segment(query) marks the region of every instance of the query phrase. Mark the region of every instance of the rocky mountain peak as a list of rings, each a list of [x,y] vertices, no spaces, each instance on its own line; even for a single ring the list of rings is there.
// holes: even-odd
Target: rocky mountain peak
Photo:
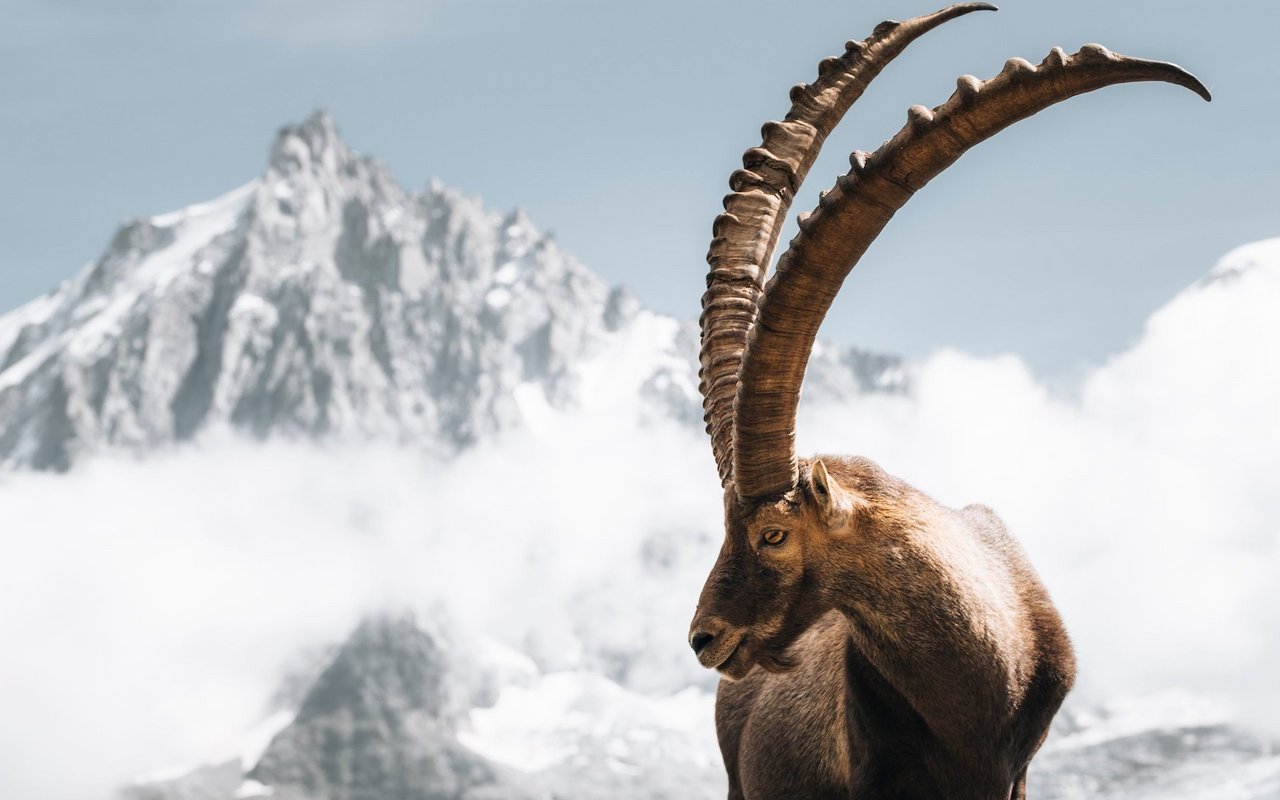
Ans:
[[[482,797],[520,798],[526,795],[507,781],[505,771],[456,742],[456,723],[468,709],[444,642],[419,627],[411,614],[387,614],[366,619],[351,635],[312,686],[292,723],[277,734],[235,794],[237,798],[265,796],[335,800],[384,800],[444,800]]]
[[[517,209],[503,215],[435,181],[421,194],[404,190],[380,162],[350,150],[327,113],[317,112],[302,123],[281,128],[262,176],[215,200],[124,225],[97,261],[52,294],[0,318],[0,465],[65,469],[84,451],[110,446],[142,450],[228,428],[255,436],[330,437],[403,441],[446,454],[527,422],[529,414],[576,407],[585,400],[578,380],[584,364],[629,341],[620,380],[642,396],[644,419],[697,420],[696,369],[689,331],[671,320],[633,332],[646,315],[632,295],[611,290]],[[855,354],[811,366],[815,386],[891,389],[902,384],[885,365]]]
[[[328,667],[318,678],[301,704],[296,721],[303,724],[339,711],[364,716],[385,714],[388,710],[400,713],[419,712],[447,724],[456,715],[460,702],[452,694],[449,679],[451,668],[445,649],[438,638],[419,628],[415,616],[408,613],[385,613],[364,619],[342,646]]]
[[[288,174],[310,168],[322,168],[336,173],[350,158],[352,154],[340,135],[333,119],[326,111],[318,109],[300,124],[286,125],[279,130],[271,149],[269,167],[282,174]]]

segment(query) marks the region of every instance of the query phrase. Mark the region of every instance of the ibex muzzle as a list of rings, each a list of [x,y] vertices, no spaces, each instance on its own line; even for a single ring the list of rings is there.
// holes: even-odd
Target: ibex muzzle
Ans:
[[[713,230],[702,319],[701,384],[708,431],[725,493],[725,541],[699,601],[688,639],[700,662],[724,675],[717,700],[717,726],[733,798],[932,798],[998,800],[1025,798],[1025,771],[1074,679],[1074,657],[1064,626],[1037,575],[995,514],[983,506],[949,509],[861,458],[798,459],[793,445],[802,377],[819,327],[842,282],[895,212],[971,147],[1013,123],[1068,98],[1116,83],[1164,80],[1210,97],[1203,84],[1174,64],[1122,57],[1094,44],[1069,55],[1056,47],[1038,66],[1017,58],[987,82],[964,75],[951,98],[938,108],[911,107],[905,127],[874,153],[854,152],[850,169],[806,216],[766,288],[765,278],[783,219],[826,137],[875,76],[921,34],[970,11],[995,9],[987,3],[961,3],[922,18],[880,24],[867,40],[850,42],[842,56],[822,61],[816,82],[794,87],[786,120],[764,125],[762,145],[747,150]]]

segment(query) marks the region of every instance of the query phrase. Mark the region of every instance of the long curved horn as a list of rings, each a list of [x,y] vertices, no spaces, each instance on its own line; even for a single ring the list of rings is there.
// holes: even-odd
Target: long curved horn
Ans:
[[[947,102],[933,110],[917,105],[910,109],[906,126],[871,155],[855,151],[850,160],[853,169],[824,194],[816,211],[801,218],[800,231],[780,259],[776,275],[769,283],[744,357],[736,400],[734,477],[740,498],[748,500],[774,496],[794,489],[798,479],[794,439],[796,413],[803,376],[818,328],[846,276],[896,211],[917,191],[971,148],[1006,127],[1070,97],[1115,84],[1140,81],[1164,81],[1185,87],[1210,100],[1209,91],[1194,77],[1176,65],[1119,56],[1098,45],[1086,45],[1070,57],[1056,47],[1038,67],[1022,59],[1011,59],[998,75],[984,82],[970,76],[960,77],[957,90]]]
[[[914,40],[942,23],[977,10],[996,10],[989,2],[967,2],[903,22],[883,21],[866,40],[848,42],[844,55],[826,59],[819,64],[819,79],[810,85],[799,84],[791,90],[792,107],[783,122],[767,122],[762,129],[763,144],[745,151],[742,168],[730,176],[731,193],[724,198],[725,212],[716,218],[707,260],[710,266],[700,322],[702,328],[700,383],[706,421],[722,483],[727,486],[732,479],[733,409],[741,360],[757,311],[757,305],[780,230],[794,196],[816,158],[827,136],[876,75]]]

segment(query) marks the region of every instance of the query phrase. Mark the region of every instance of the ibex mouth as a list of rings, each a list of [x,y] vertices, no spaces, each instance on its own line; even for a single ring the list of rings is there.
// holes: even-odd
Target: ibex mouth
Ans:
[[[744,665],[743,649],[746,638],[744,637],[737,644],[714,668],[724,677],[734,681],[743,677],[750,668],[749,664]]]
[[[699,646],[695,641],[694,645],[698,660],[703,667],[710,669],[720,669],[737,654],[746,638],[741,631],[730,629],[724,631],[704,646]]]

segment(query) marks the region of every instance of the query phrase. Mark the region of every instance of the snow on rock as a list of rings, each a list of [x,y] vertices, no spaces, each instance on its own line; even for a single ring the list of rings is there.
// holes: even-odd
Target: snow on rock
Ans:
[[[418,627],[411,614],[373,616],[360,624],[307,689],[300,713],[275,731],[258,767],[232,760],[177,773],[153,774],[122,790],[121,800],[239,800],[262,797],[307,799],[359,797],[549,799],[562,797],[637,800],[713,799],[725,796],[726,782],[712,726],[713,696],[697,687],[660,695],[638,693],[596,673],[583,671],[539,672],[533,663],[490,641],[454,642]],[[1270,800],[1280,795],[1280,757],[1274,743],[1228,724],[1222,709],[1205,699],[1181,691],[1115,700],[1099,706],[1069,705],[1057,717],[1048,742],[1032,764],[1028,784],[1034,796],[1049,800]],[[496,679],[500,685],[492,698],[468,692],[462,673]]]
[[[693,687],[661,698],[640,694],[590,672],[539,673],[533,662],[489,640],[464,641],[421,627],[410,613],[377,614],[362,621],[307,687],[297,713],[278,712],[245,736],[247,746],[263,749],[241,760],[212,760],[209,765],[144,775],[120,791],[121,800],[175,800],[198,797],[214,800],[392,797],[419,800],[598,798],[665,800],[722,797],[726,787],[710,722],[713,697]],[[497,682],[490,692],[475,693],[476,682]]]
[[[1269,800],[1280,796],[1280,760],[1275,743],[1229,723],[1225,711],[1209,700],[1183,692],[1166,692],[1150,696],[1122,698],[1097,707],[1067,707],[1056,719],[1048,741],[1029,771],[1028,795],[1051,800]]]
[[[612,290],[538,229],[522,211],[494,214],[479,202],[434,182],[422,193],[405,191],[379,162],[350,151],[325,113],[279,130],[264,175],[213,201],[124,224],[101,257],[55,291],[0,318],[0,464],[66,470],[79,453],[113,447],[140,452],[227,428],[254,435],[411,441],[446,454],[501,431],[526,425],[525,407],[571,408],[587,397],[577,367],[586,360],[614,359],[613,375],[633,371],[622,383],[641,392],[646,414],[700,422],[696,382],[696,333],[673,322],[653,323],[626,290]],[[838,353],[813,369],[815,390],[883,387],[893,360]]]
[[[683,764],[699,772],[719,769],[719,755],[712,727],[706,724],[713,716],[713,696],[691,687],[670,696],[654,697],[637,694],[601,676],[588,672],[564,672],[547,674],[526,685],[505,686],[492,707],[472,710],[469,727],[460,732],[459,740],[477,753],[525,772],[538,772],[559,766],[595,751],[608,766],[646,775],[664,765]]]
[[[269,797],[274,795],[274,789],[255,780],[247,779],[241,783],[233,795],[234,800],[247,800],[247,798]]]

